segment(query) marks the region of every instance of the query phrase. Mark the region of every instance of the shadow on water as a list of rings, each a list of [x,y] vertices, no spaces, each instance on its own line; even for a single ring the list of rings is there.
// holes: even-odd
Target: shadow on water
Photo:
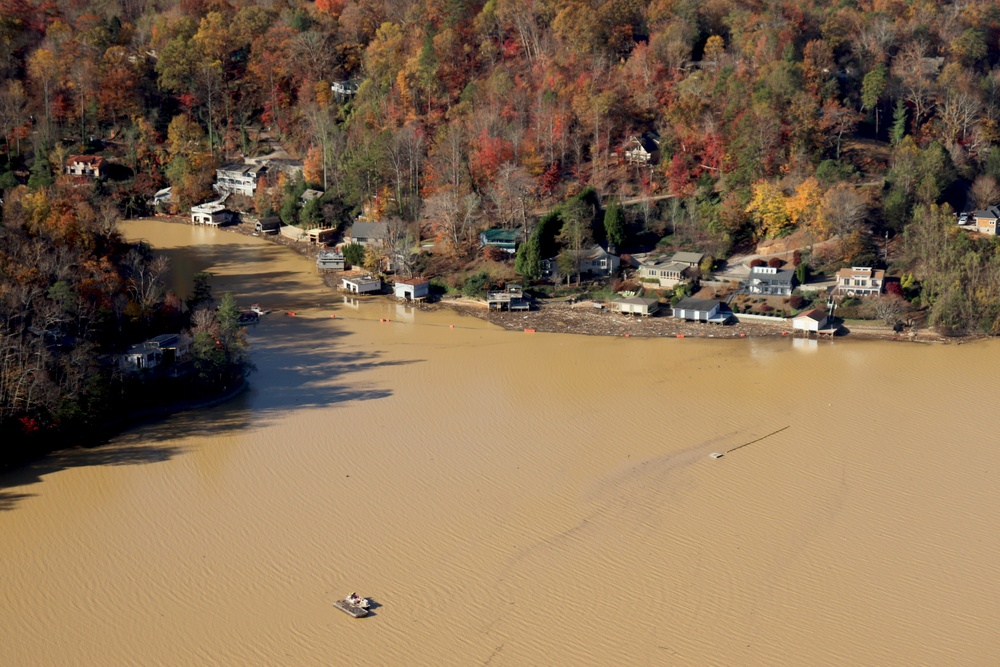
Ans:
[[[348,402],[376,400],[392,396],[390,389],[354,381],[351,377],[373,369],[419,363],[423,360],[381,360],[378,352],[336,350],[336,340],[351,334],[330,326],[328,321],[270,315],[251,332],[252,357],[259,370],[250,376],[250,390],[218,406],[181,412],[137,426],[115,437],[110,443],[94,447],[77,447],[55,452],[42,459],[0,474],[0,511],[15,509],[19,501],[34,494],[5,492],[1,489],[27,486],[41,482],[46,475],[66,469],[87,466],[136,465],[166,461],[183,452],[174,443],[179,437],[212,438],[266,425],[294,410],[328,409]]]

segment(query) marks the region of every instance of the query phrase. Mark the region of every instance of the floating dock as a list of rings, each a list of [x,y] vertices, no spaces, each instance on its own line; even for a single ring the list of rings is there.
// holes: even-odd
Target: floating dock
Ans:
[[[334,601],[333,606],[348,614],[354,618],[360,618],[368,615],[369,610],[349,602],[345,599],[344,599]]]

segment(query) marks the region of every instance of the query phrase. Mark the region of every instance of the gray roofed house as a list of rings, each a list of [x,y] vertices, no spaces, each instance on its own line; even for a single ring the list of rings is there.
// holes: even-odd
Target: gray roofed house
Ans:
[[[990,206],[983,210],[977,210],[971,215],[974,219],[977,231],[992,235],[997,235],[997,225],[1000,218],[1000,207],[996,206]]]
[[[322,197],[324,193],[322,191],[313,189],[306,189],[302,194],[300,198],[300,205],[304,206],[311,201],[318,199]]]
[[[681,262],[665,256],[661,256],[654,259],[647,259],[640,261],[638,274],[641,279],[654,279],[660,287],[673,287],[682,282],[688,277],[683,274],[692,267],[689,263]]]
[[[705,257],[704,253],[684,251],[674,253],[672,257],[671,261],[685,264],[693,268],[697,268]]]
[[[686,297],[673,306],[673,317],[679,319],[707,322],[721,324],[728,320],[731,312],[722,309],[724,305],[721,301],[706,299],[700,299],[692,297]]]
[[[388,235],[388,227],[387,223],[375,222],[355,222],[345,238],[346,243],[354,242],[363,245],[381,244],[386,242]]]
[[[759,266],[752,268],[748,277],[744,284],[748,292],[754,294],[781,296],[790,296],[793,288],[794,270],[781,270],[771,267]]]

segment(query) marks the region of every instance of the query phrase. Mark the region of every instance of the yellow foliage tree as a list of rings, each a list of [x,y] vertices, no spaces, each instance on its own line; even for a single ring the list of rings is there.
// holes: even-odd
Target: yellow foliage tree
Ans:
[[[782,189],[775,184],[768,181],[759,181],[752,186],[752,196],[746,210],[752,217],[756,225],[757,237],[766,238],[779,236],[788,228],[794,226],[788,212],[787,199]]]
[[[816,178],[810,176],[797,187],[794,195],[788,198],[786,205],[787,212],[791,223],[797,226],[807,225],[812,226],[816,224],[818,211],[823,198],[823,192]]]

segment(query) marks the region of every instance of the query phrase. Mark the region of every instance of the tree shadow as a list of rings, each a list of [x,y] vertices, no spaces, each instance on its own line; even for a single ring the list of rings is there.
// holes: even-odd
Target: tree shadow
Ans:
[[[15,509],[19,501],[33,494],[2,492],[6,488],[23,487],[42,482],[45,476],[66,469],[85,466],[140,465],[166,461],[183,452],[182,448],[169,444],[180,438],[215,438],[248,429],[265,426],[295,410],[328,409],[351,402],[383,399],[392,395],[391,389],[352,381],[350,376],[375,369],[420,363],[423,359],[385,360],[378,352],[356,351],[332,354],[333,341],[351,334],[330,325],[336,321],[270,315],[250,337],[260,339],[260,345],[250,353],[259,370],[251,376],[249,390],[217,406],[180,412],[135,422],[103,444],[59,450],[43,458],[0,474],[0,511]]]

